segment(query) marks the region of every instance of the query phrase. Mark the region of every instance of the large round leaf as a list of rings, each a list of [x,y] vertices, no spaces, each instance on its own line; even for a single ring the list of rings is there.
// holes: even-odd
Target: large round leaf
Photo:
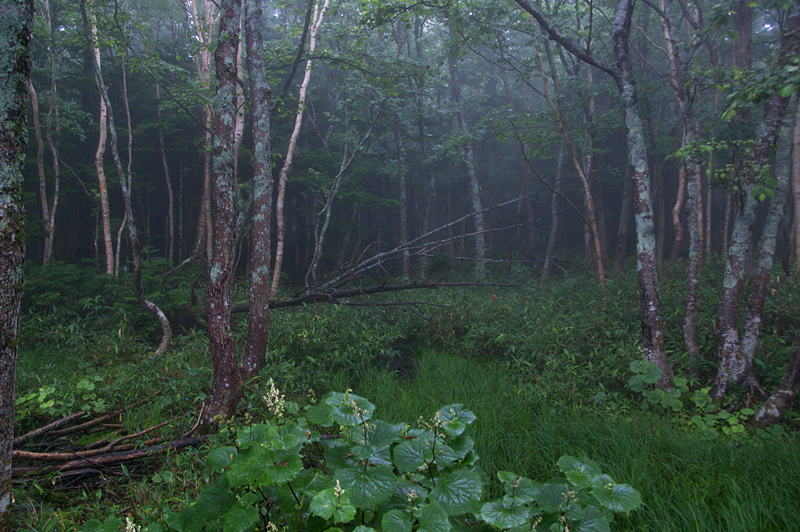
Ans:
[[[342,488],[348,491],[352,502],[358,507],[364,509],[371,508],[389,498],[398,483],[398,479],[390,467],[380,465],[375,467],[357,468],[348,468],[337,471],[335,478],[339,481]]]
[[[405,440],[394,448],[394,462],[398,469],[402,472],[414,471],[424,466],[426,462],[431,462],[433,459],[433,453],[427,441],[422,438],[417,438],[409,440]]]
[[[607,482],[603,485],[595,485],[592,491],[592,495],[604,506],[614,512],[618,512],[627,513],[639,507],[642,503],[640,494],[630,486],[626,484],[615,484],[612,482]]]
[[[467,426],[476,420],[476,416],[471,411],[464,409],[463,405],[459,404],[453,404],[442,407],[439,412],[439,417],[442,428],[448,436],[458,436],[465,430]]]
[[[391,510],[383,515],[381,522],[382,528],[384,532],[411,532],[412,528],[412,523],[410,518],[406,513],[399,510]]]
[[[449,532],[451,527],[447,514],[443,508],[435,502],[431,502],[430,504],[424,505],[419,508],[417,514],[417,518],[419,523],[418,532]]]
[[[437,479],[436,485],[430,493],[429,498],[441,505],[448,515],[457,515],[473,511],[476,505],[480,500],[482,493],[482,485],[480,475],[476,472],[459,469],[450,474]]]
[[[496,500],[483,505],[480,512],[481,517],[489,524],[500,529],[505,529],[525,524],[528,520],[529,511],[525,506],[517,504],[507,507],[501,500]]]

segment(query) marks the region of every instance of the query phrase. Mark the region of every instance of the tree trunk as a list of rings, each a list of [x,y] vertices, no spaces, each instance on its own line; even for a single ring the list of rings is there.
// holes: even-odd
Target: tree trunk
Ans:
[[[763,310],[773,265],[779,228],[785,216],[786,198],[789,184],[791,169],[792,129],[791,116],[787,113],[783,120],[783,124],[779,133],[778,144],[773,175],[776,180],[767,216],[760,240],[754,273],[751,280],[752,285],[746,313],[745,330],[741,348],[745,374],[739,383],[744,387],[756,390],[765,395],[754,375],[753,362],[759,342]]]
[[[284,211],[286,182],[292,167],[294,153],[302,124],[307,91],[309,86],[313,63],[312,59],[308,59],[305,72],[298,96],[298,108],[295,118],[294,128],[291,134],[283,166],[279,174],[276,204],[276,235],[277,239],[275,261],[273,269],[270,293],[270,299],[277,297],[284,254],[285,236],[285,218]],[[329,4],[329,0],[325,0],[322,5],[317,1],[314,6],[313,20],[309,33],[309,53],[313,54],[316,47],[316,36],[324,17],[325,12]]]
[[[637,107],[637,95],[629,55],[629,36],[634,0],[621,0],[612,27],[617,74],[616,80],[623,105],[627,134],[628,154],[634,186],[634,208],[638,241],[637,250],[641,316],[643,337],[643,352],[646,359],[658,367],[662,374],[656,385],[660,388],[672,388],[673,374],[665,352],[662,325],[655,258],[655,250],[656,246],[648,169],[648,163],[643,130]]]
[[[249,321],[248,338],[240,368],[241,380],[245,382],[258,375],[265,365],[268,341],[269,317],[272,207],[273,187],[271,160],[271,112],[270,108],[271,90],[266,77],[263,61],[263,41],[261,28],[262,12],[262,0],[245,0],[246,61],[253,112],[252,134],[254,142],[253,159],[254,172],[252,191],[253,212],[251,233],[252,239],[250,254]]]
[[[166,154],[164,134],[164,130],[163,125],[159,127],[159,148],[168,196],[167,229],[167,236],[168,240],[166,248],[166,255],[167,259],[170,263],[174,263],[175,258],[174,195],[169,171],[169,167]],[[158,102],[158,118],[162,119],[162,112],[160,104],[160,85],[156,82],[156,98]]]
[[[57,89],[55,42],[55,34],[50,13],[49,0],[44,0],[44,11],[45,23],[48,34],[48,42],[50,65],[50,93],[48,105],[48,111],[45,128],[47,143],[50,150],[53,162],[53,198],[48,211],[48,218],[46,222],[46,229],[47,237],[43,254],[43,264],[49,263],[52,259],[55,236],[55,219],[60,193],[60,169],[57,145],[53,137],[53,120],[55,115],[55,124],[56,134],[59,130],[59,117],[58,106],[56,97]]]
[[[480,186],[477,175],[471,132],[467,123],[462,95],[458,69],[455,58],[452,53],[448,53],[448,66],[450,73],[452,94],[458,110],[458,118],[461,131],[468,139],[464,147],[464,159],[468,172],[470,196],[472,204],[475,233],[475,278],[477,282],[482,282],[486,278],[485,255],[485,228],[480,191]]]
[[[0,11],[3,21],[3,30],[0,36],[0,464],[0,532],[9,532],[12,500],[11,488],[13,427],[15,414],[17,357],[19,346],[19,323],[22,294],[25,239],[23,189],[23,176],[27,136],[27,84],[30,71],[30,47],[33,22],[33,1],[13,0],[1,4]]]
[[[795,269],[800,270],[800,101],[798,102],[797,110],[795,118],[795,124],[793,132],[793,149],[792,172],[792,185],[794,204],[794,251]]]
[[[557,236],[559,221],[559,214],[558,197],[560,193],[561,187],[562,172],[565,146],[561,145],[559,149],[559,153],[557,161],[556,172],[550,203],[551,219],[551,223],[542,271],[542,280],[546,280],[549,276],[551,266],[553,258],[553,253]]]
[[[40,201],[42,209],[42,217],[45,228],[45,238],[42,249],[42,265],[46,264],[50,261],[47,252],[52,236],[49,232],[49,202],[47,197],[46,182],[46,177],[44,167],[44,141],[41,132],[39,114],[38,97],[32,82],[28,79],[28,88],[31,104],[31,113],[33,121],[33,129],[37,147],[36,162],[38,177],[38,185]]]
[[[404,247],[408,241],[407,191],[406,189],[407,171],[405,159],[405,150],[402,142],[400,128],[399,116],[395,115],[394,133],[398,156],[398,175],[400,190],[400,239],[399,244]],[[402,253],[402,277],[408,280],[410,276],[409,269],[410,254],[408,249],[404,249]]]
[[[631,206],[632,202],[633,182],[630,176],[626,175],[624,180],[623,193],[620,210],[620,220],[618,229],[616,250],[615,251],[615,271],[618,273],[623,272],[625,260],[627,255],[627,245]]]
[[[239,27],[241,0],[222,0],[219,27],[219,39],[215,54],[216,76],[217,81],[214,114],[214,129],[215,133],[213,183],[213,214],[214,230],[213,255],[209,270],[207,297],[208,330],[213,369],[213,375],[211,395],[205,402],[200,421],[203,430],[213,430],[219,421],[219,417],[232,418],[238,401],[240,380],[237,365],[237,356],[231,321],[231,297],[232,293],[236,184],[234,180],[234,134],[237,75],[236,54],[239,38]]]
[[[108,193],[103,161],[107,140],[107,112],[106,103],[101,94],[99,104],[100,112],[98,121],[99,133],[98,143],[95,158],[95,168],[97,173],[99,186],[100,210],[102,221],[104,249],[105,247],[106,275],[114,275],[114,251],[112,242]],[[81,0],[80,4],[85,28],[88,28],[89,38],[87,42],[93,58],[93,62],[96,66],[95,72],[101,71],[100,47],[97,43],[97,31],[94,14],[92,13],[87,14],[86,5],[86,0]],[[95,76],[98,90],[102,91],[99,79]]]
[[[790,406],[795,397],[800,386],[800,333],[798,333],[791,356],[786,370],[777,388],[762,407],[755,415],[750,422],[750,425],[755,428],[763,428],[776,423],[781,419]]]
[[[738,313],[745,282],[747,260],[750,250],[758,203],[758,198],[754,197],[759,172],[751,170],[747,174],[739,197],[742,204],[735,218],[717,317],[716,330],[719,367],[712,396],[719,398],[726,395],[730,384],[742,384],[746,382],[749,372],[747,363],[741,349],[738,327]],[[761,124],[757,135],[753,158],[754,168],[767,168],[770,163],[782,117],[787,107],[788,99],[775,92],[768,99]],[[800,51],[800,0],[793,0],[788,12],[777,63],[775,69],[784,68]]]
[[[108,123],[111,140],[110,144],[114,163],[120,183],[125,209],[124,219],[121,228],[127,225],[131,250],[133,254],[133,280],[135,296],[139,304],[154,315],[159,322],[162,332],[162,341],[153,356],[158,356],[168,349],[171,338],[171,330],[168,320],[165,315],[156,304],[145,299],[141,279],[141,245],[138,239],[131,201],[130,190],[130,176],[126,177],[118,152],[118,140],[114,117],[113,108],[103,78],[99,62],[95,65],[95,74],[100,90],[100,94],[107,107],[108,115]],[[128,112],[128,135],[129,157],[131,157],[132,135],[132,129]],[[123,99],[127,108],[127,90],[124,89]],[[118,248],[117,256],[121,255]],[[130,163],[127,169],[130,173]],[[91,36],[87,33],[87,40]],[[122,87],[126,87],[125,80]],[[125,79],[123,68],[123,80]]]

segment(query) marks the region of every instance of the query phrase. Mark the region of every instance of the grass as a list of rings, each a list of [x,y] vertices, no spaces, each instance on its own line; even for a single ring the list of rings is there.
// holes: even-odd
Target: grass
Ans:
[[[724,439],[708,440],[678,429],[651,413],[643,412],[625,416],[607,415],[580,406],[555,408],[532,400],[510,381],[504,368],[432,350],[423,350],[418,354],[415,380],[408,382],[386,372],[373,371],[352,383],[355,393],[370,398],[382,419],[390,421],[417,420],[421,415],[429,419],[437,408],[453,402],[463,403],[477,415],[473,434],[481,465],[487,473],[510,470],[542,481],[556,475],[555,464],[559,456],[568,454],[592,458],[618,482],[629,483],[642,493],[646,506],[618,525],[623,530],[650,531],[781,531],[794,529],[800,521],[800,455],[796,439],[780,441],[751,441],[741,444]],[[348,384],[340,377],[338,387]]]

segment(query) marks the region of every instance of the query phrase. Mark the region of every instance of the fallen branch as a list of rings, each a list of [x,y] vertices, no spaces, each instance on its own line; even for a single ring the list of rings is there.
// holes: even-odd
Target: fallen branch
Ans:
[[[18,466],[12,468],[12,478],[39,476],[55,472],[64,472],[86,467],[87,465],[102,466],[108,466],[127,461],[140,459],[168,451],[201,444],[208,439],[208,435],[200,435],[176,440],[142,449],[123,451],[99,455],[92,457],[80,456],[74,460],[50,466]]]
[[[13,439],[12,443],[13,447],[18,447],[31,439],[37,438],[54,430],[64,426],[84,416],[87,413],[83,411],[79,411],[52,422],[40,428],[36,429],[18,437]]]

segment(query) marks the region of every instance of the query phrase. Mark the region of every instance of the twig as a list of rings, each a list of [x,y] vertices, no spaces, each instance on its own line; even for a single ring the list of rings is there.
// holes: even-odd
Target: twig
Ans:
[[[29,440],[38,437],[51,431],[67,425],[73,421],[81,418],[87,413],[83,411],[79,411],[52,422],[40,428],[31,431],[12,440],[13,447],[18,447]]]

